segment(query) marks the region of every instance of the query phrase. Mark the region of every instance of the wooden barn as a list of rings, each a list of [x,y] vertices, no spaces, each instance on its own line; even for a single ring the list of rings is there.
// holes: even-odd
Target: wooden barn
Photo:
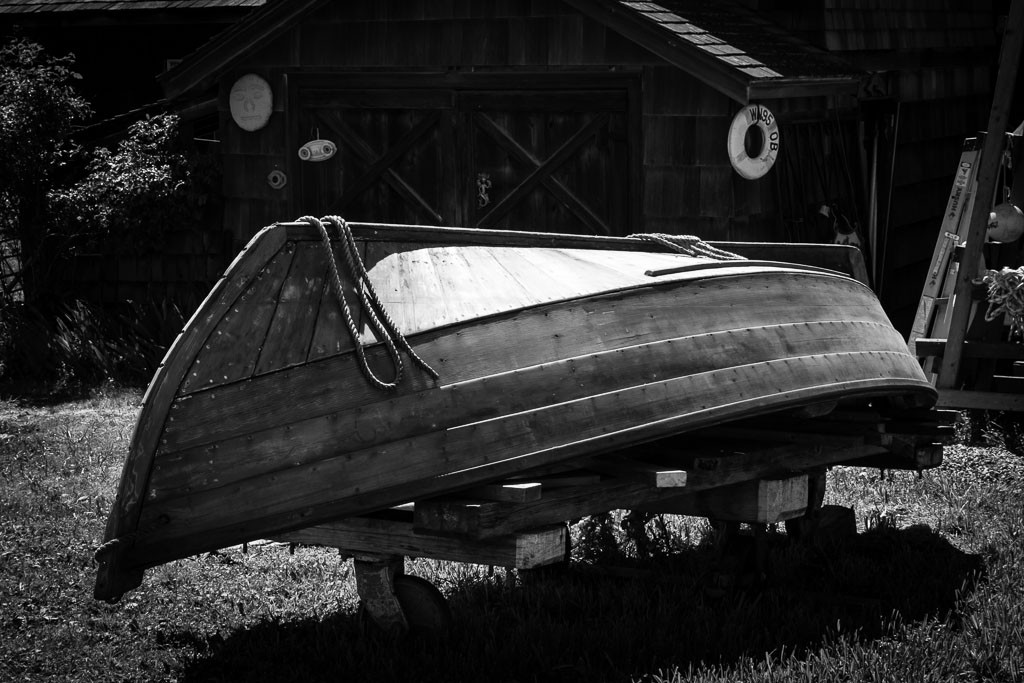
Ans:
[[[621,235],[639,232],[689,233],[716,240],[860,242],[872,280],[897,328],[908,332],[953,179],[962,141],[986,126],[1006,2],[833,0],[632,1],[612,0],[349,0],[278,0],[255,9],[158,77],[168,104],[188,118],[217,112],[217,123],[203,126],[202,138],[216,138],[224,168],[224,234],[194,234],[155,260],[119,263],[114,277],[104,268],[104,300],[136,297],[156,280],[180,280],[186,291],[201,292],[260,227],[275,221],[335,212],[349,219]],[[742,125],[744,112],[771,113],[779,149],[764,153],[764,126]],[[729,159],[746,153],[775,162],[746,179]],[[729,127],[750,128],[738,155]],[[261,118],[231,110],[235,106],[269,107]]]
[[[863,204],[858,99],[863,71],[786,32],[742,5],[676,0],[655,3],[612,0],[520,0],[447,2],[278,0],[223,34],[161,77],[168,98],[189,107],[208,97],[220,105],[227,227],[239,247],[264,224],[305,214],[338,214],[348,219],[616,235],[644,232],[689,233],[720,240],[832,240],[832,229],[814,220],[822,203],[839,202],[852,214]],[[780,138],[774,169],[748,180],[730,162],[729,126],[752,105],[761,105]],[[232,111],[232,99],[254,82],[271,108],[264,122],[241,121]],[[795,152],[811,143],[825,150],[806,165]],[[752,157],[767,156],[768,140],[745,140]],[[797,186],[809,188],[796,205],[789,198]]]

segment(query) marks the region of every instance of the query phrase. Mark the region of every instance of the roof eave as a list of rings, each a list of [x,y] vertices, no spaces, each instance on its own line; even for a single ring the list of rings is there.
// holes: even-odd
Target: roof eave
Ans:
[[[735,67],[715,57],[705,55],[683,40],[668,36],[654,23],[646,20],[627,8],[597,0],[563,0],[578,11],[607,26],[676,67],[698,79],[742,105],[758,100],[783,98],[856,94],[860,83],[860,76],[802,77],[798,78],[776,77],[765,78],[745,72],[748,68],[757,71],[770,70],[763,67]]]
[[[749,101],[756,101],[789,98],[826,96],[857,95],[861,84],[861,78],[852,76],[802,79],[772,78],[752,81],[748,85],[746,94]]]
[[[695,59],[683,49],[682,39],[669,38],[654,24],[643,19],[627,9],[591,0],[563,0],[569,5],[586,16],[607,26],[676,67],[696,77],[737,102],[745,105],[748,101],[747,93],[749,78],[719,60],[707,60]]]
[[[223,73],[227,70],[253,46],[270,42],[285,32],[300,18],[326,0],[282,1],[269,4],[241,22],[230,28],[199,49],[180,63],[156,78],[163,88],[167,99],[174,100],[192,93],[204,92],[213,86]]]

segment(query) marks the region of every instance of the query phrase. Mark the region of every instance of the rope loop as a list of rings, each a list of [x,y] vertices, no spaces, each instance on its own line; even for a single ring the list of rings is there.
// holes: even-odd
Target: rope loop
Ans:
[[[124,536],[114,538],[98,546],[94,552],[94,562],[100,562],[103,556],[111,552],[119,545],[124,542],[127,542],[135,539],[137,535],[136,533],[131,533]]]
[[[97,563],[101,562],[104,556],[114,551],[119,545],[131,543],[140,537],[150,533],[169,523],[171,519],[166,515],[162,514],[148,524],[144,527],[137,527],[136,530],[113,538],[98,546],[94,552],[94,559]]]
[[[346,221],[340,217],[331,215],[320,219],[310,216],[304,216],[299,219],[319,229],[327,255],[333,287],[341,305],[347,328],[355,349],[360,369],[371,384],[383,390],[394,390],[402,381],[404,370],[401,351],[405,352],[412,361],[436,380],[440,375],[416,353],[391,318],[376,293],[359,253],[357,244]],[[347,275],[353,283],[362,310],[366,312],[368,321],[376,336],[386,345],[394,370],[394,375],[390,381],[382,380],[370,367],[360,335],[359,330],[345,296],[343,282],[329,232],[325,222],[333,226],[339,234],[341,251]]]
[[[674,235],[659,233],[641,233],[629,235],[630,238],[635,238],[656,243],[670,250],[689,256],[701,258],[709,258],[717,260],[747,260],[746,257],[715,247],[694,235]]]

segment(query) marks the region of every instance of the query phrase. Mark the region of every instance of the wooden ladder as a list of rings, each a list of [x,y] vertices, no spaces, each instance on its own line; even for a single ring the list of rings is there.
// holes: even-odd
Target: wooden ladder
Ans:
[[[909,351],[919,357],[927,375],[931,373],[935,358],[917,349],[917,339],[945,337],[949,328],[949,302],[954,290],[958,268],[957,247],[965,243],[970,226],[969,218],[976,198],[978,165],[983,136],[965,140],[931,260],[908,342]]]

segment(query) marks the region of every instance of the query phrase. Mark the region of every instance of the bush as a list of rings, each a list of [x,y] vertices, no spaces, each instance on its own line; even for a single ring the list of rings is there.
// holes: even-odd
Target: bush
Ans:
[[[76,248],[115,254],[127,253],[144,254],[162,251],[167,232],[202,225],[205,211],[213,196],[219,173],[214,157],[189,151],[180,133],[180,118],[172,114],[160,114],[132,124],[114,151],[100,147],[95,150],[82,178],[70,186],[51,192],[50,207],[53,215],[66,224],[75,236]]]
[[[24,39],[16,39],[0,48],[0,196],[0,241],[17,242],[20,259],[18,274],[26,299],[44,301],[49,293],[46,283],[53,273],[64,241],[50,218],[47,208],[47,197],[51,190],[61,184],[82,153],[81,149],[70,141],[69,134],[92,115],[89,105],[75,90],[73,83],[81,77],[71,70],[73,56],[55,57],[47,55],[40,46]]]
[[[80,390],[110,382],[132,385],[146,383],[158,366],[169,344],[184,324],[184,316],[177,306],[167,303],[142,306],[128,305],[121,313],[111,313],[87,302],[77,300],[58,304],[55,310],[44,314],[29,305],[9,306],[0,320],[0,378],[11,384],[33,383],[36,389],[59,394],[76,393]]]
[[[40,46],[19,38],[0,48],[0,285],[0,380],[37,379],[64,384],[78,384],[114,378],[148,378],[182,323],[181,311],[169,301],[124,302],[104,310],[95,302],[78,301],[75,282],[65,279],[76,256],[83,253],[152,255],[162,252],[168,232],[202,228],[209,224],[208,213],[218,192],[219,172],[215,155],[198,155],[181,135],[179,117],[167,113],[132,124],[116,147],[88,150],[73,143],[72,134],[91,114],[88,103],[74,92],[73,56],[55,58],[46,54]]]

